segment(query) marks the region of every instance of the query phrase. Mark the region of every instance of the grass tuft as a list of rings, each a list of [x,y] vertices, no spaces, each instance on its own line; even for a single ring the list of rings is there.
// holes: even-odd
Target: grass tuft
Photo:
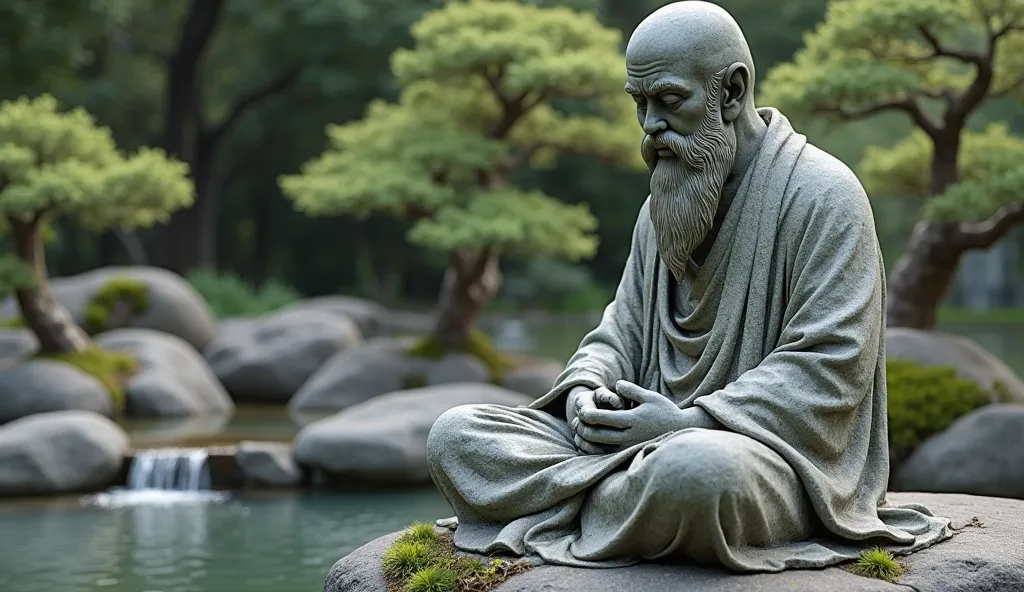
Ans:
[[[872,548],[862,552],[861,556],[851,569],[853,573],[866,577],[883,580],[892,583],[904,573],[904,566],[889,552],[879,548]]]
[[[432,359],[440,359],[451,353],[467,353],[479,359],[489,371],[493,383],[499,383],[506,372],[512,364],[510,360],[501,352],[495,348],[489,337],[481,331],[475,330],[470,335],[465,345],[457,349],[448,349],[432,336],[425,337],[410,348],[406,354],[412,357],[418,357]]]
[[[382,566],[387,582],[389,592],[489,592],[513,575],[529,570],[529,564],[521,560],[511,561],[498,558],[486,560],[476,557],[457,554],[450,533],[438,533],[431,524],[417,523],[408,528],[385,553],[382,559]]]

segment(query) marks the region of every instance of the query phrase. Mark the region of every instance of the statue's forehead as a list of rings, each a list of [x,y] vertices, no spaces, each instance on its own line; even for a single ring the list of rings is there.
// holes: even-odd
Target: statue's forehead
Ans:
[[[644,60],[631,60],[627,58],[627,90],[636,90],[654,94],[673,87],[689,90],[700,83],[699,76],[692,60],[686,60],[663,58]]]

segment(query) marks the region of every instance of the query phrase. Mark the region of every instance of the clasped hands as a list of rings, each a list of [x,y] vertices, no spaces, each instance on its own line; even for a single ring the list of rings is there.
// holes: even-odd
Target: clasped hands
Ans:
[[[697,427],[699,420],[695,421],[694,413],[703,413],[698,409],[681,409],[667,397],[624,380],[616,382],[614,392],[604,386],[594,389],[584,386],[574,387],[567,398],[566,418],[578,449],[585,454],[604,454],[636,444],[648,441],[668,433],[689,427]],[[627,409],[627,400],[637,404]]]

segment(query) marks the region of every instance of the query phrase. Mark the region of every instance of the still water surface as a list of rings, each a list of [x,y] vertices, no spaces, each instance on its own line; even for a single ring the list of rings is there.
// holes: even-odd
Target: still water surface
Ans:
[[[108,507],[81,504],[80,500],[60,500],[46,503],[0,504],[0,590],[7,592],[319,592],[330,566],[339,558],[371,539],[401,529],[414,521],[450,516],[451,512],[443,498],[433,488],[385,494],[292,494],[273,497],[235,497],[226,501],[181,501],[162,503],[146,500]]]
[[[418,520],[428,521],[451,514],[445,502],[434,489],[422,489],[383,494],[326,493],[267,496],[235,496],[227,500],[156,503],[152,500],[67,499],[38,502],[0,502],[0,591],[10,592],[316,592],[321,590],[326,573],[336,560],[358,546]],[[125,423],[135,446],[167,444],[196,445],[231,442],[246,439],[289,441],[309,418],[292,418],[281,408],[240,408],[233,417],[201,418],[184,421],[136,421]],[[595,318],[530,324],[510,329],[524,351],[563,360],[570,356]],[[980,325],[956,324],[943,329],[971,337],[1024,376],[1024,327],[1017,325]],[[501,327],[491,328],[496,337]]]

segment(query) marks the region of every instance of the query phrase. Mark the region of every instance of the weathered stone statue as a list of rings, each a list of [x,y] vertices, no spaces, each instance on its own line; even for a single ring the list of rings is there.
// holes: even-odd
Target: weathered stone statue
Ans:
[[[526,408],[483,405],[457,407],[442,415],[429,433],[428,452],[432,476],[457,513],[456,545],[466,551],[529,554],[555,564],[600,567],[622,566],[644,559],[717,562],[740,572],[823,566],[854,558],[867,546],[879,545],[898,553],[911,553],[950,536],[948,521],[919,506],[893,507],[886,502],[888,460],[884,344],[885,276],[869,203],[860,182],[843,163],[806,142],[778,110],[754,107],[754,65],[741,29],[726,11],[707,2],[687,1],[668,5],[648,17],[628,40],[626,91],[634,97],[645,136],[641,149],[651,171],[651,194],[639,213],[621,282],[598,327],[586,336],[551,392]]]

